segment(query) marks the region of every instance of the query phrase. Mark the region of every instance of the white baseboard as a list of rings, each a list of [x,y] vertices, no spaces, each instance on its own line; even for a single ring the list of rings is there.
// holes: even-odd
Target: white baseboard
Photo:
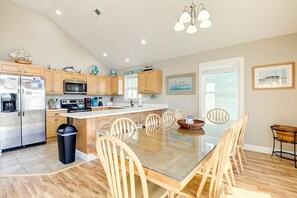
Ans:
[[[268,147],[256,146],[258,145],[245,144],[244,147],[245,151],[246,150],[257,152],[268,154],[271,154],[272,152],[272,148]],[[292,151],[286,150],[283,149],[283,153],[284,152],[292,153]],[[279,148],[275,148],[276,151],[279,151]]]
[[[76,149],[76,156],[88,162],[91,161],[98,158],[97,157],[97,156],[93,154],[86,154]]]

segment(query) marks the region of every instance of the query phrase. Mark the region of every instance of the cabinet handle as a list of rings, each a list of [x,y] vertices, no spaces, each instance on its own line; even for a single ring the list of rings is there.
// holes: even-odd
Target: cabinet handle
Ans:
[[[24,72],[27,73],[27,71]]]
[[[55,113],[55,115],[59,115],[59,113]]]

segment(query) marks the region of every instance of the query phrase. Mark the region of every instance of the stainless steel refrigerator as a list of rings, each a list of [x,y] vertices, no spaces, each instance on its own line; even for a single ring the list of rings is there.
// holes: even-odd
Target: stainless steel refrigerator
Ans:
[[[0,124],[0,155],[3,150],[44,142],[46,141],[45,122],[45,88],[44,79],[36,77],[19,76],[9,75],[0,75]]]

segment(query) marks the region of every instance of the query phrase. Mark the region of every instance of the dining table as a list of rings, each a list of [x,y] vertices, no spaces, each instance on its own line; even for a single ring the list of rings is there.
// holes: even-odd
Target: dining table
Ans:
[[[187,185],[203,166],[210,157],[213,150],[218,143],[225,130],[229,128],[229,125],[205,124],[203,128],[198,130],[193,130],[180,128],[178,124],[174,124],[169,127],[157,127],[142,129],[135,132],[126,144],[130,147],[140,160],[145,172],[147,180],[156,184],[168,190],[170,197],[179,192]],[[93,144],[88,146],[95,148],[95,144]]]

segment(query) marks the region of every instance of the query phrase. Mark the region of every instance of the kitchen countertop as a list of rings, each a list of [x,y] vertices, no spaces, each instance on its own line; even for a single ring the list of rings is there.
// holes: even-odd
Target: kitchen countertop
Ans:
[[[167,104],[145,104],[141,107],[137,107],[117,106],[109,106],[112,107],[122,107],[122,109],[107,110],[101,111],[80,112],[78,113],[70,113],[60,114],[60,116],[63,116],[76,119],[84,119],[100,117],[107,116],[118,115],[125,114],[143,112],[148,111],[161,110],[169,108]],[[102,106],[105,107],[107,106]]]

